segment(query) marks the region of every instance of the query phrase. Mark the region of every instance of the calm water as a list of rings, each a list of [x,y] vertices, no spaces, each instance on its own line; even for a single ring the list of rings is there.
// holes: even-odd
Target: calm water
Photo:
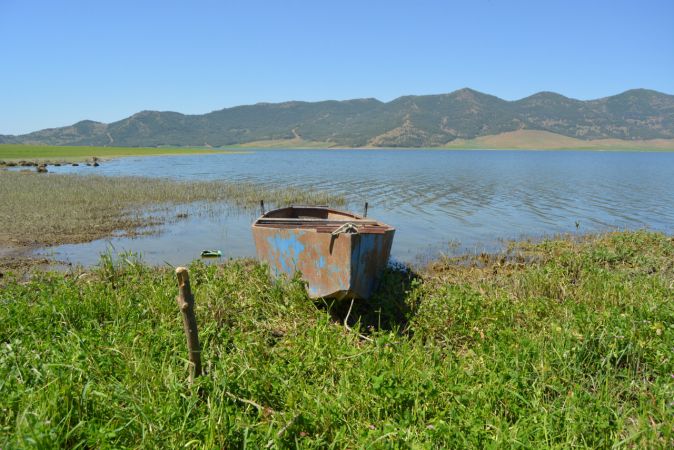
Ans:
[[[99,168],[66,166],[50,168],[54,172],[98,173],[111,176],[132,175],[181,179],[250,181],[271,186],[292,186],[330,191],[345,195],[349,202],[348,208],[360,213],[365,200],[371,205],[369,215],[397,227],[392,256],[399,260],[414,262],[439,253],[496,250],[503,240],[575,232],[578,220],[581,232],[645,227],[670,233],[674,232],[674,153],[553,152],[505,151],[374,150],[262,150],[246,154],[127,158],[104,162]],[[50,250],[55,257],[76,263],[93,264],[111,242],[116,250],[139,251],[149,263],[184,264],[197,257],[201,250],[208,248],[222,249],[226,256],[254,256],[254,250],[249,227],[254,215],[230,211],[210,216],[192,214],[188,219],[167,223],[161,234],[133,239],[118,238],[86,244],[61,246]]]

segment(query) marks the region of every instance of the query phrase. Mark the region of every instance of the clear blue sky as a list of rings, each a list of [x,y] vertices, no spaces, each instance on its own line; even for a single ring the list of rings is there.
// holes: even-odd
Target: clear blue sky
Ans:
[[[402,95],[446,93],[466,86],[507,99],[517,99],[545,89],[575,98],[588,99],[612,95],[638,86],[674,94],[674,0],[554,1],[550,0],[398,1],[349,0],[319,1],[149,1],[103,0],[69,1],[0,0],[0,134],[15,134],[74,123],[85,118],[109,123],[145,109],[202,113],[231,106],[266,101],[341,99],[372,97],[387,101]]]

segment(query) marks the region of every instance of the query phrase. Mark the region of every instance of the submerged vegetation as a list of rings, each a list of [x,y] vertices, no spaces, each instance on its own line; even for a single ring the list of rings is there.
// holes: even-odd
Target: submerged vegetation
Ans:
[[[216,267],[195,262],[190,268],[206,373],[192,385],[187,385],[186,352],[180,316],[175,303],[176,285],[172,269],[149,268],[128,256],[114,259],[106,255],[93,273],[37,274],[27,283],[7,278],[0,294],[0,448],[33,447],[257,448],[294,446],[350,448],[523,446],[529,448],[673,447],[674,402],[674,238],[642,231],[608,234],[579,241],[558,240],[516,246],[506,255],[443,260],[421,274],[390,268],[375,298],[355,305],[344,328],[345,305],[310,302],[299,279],[284,283],[270,282],[264,267],[243,260]]]
[[[197,202],[217,203],[224,202],[243,208],[254,207],[262,199],[271,204],[283,205],[292,203],[343,204],[344,198],[318,191],[307,192],[296,188],[271,188],[251,183],[219,181],[197,182],[185,182],[154,178],[87,176],[4,171],[0,173],[0,222],[4,225],[0,231],[0,245],[8,243],[15,245],[50,245],[60,243],[84,242],[107,236],[120,229],[132,235],[141,227],[160,224],[166,218],[161,213],[162,208]]]

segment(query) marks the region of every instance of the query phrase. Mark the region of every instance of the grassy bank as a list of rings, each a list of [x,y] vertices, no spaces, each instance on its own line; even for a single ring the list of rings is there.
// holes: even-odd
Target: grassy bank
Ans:
[[[71,162],[88,161],[95,157],[101,159],[130,156],[194,155],[220,153],[242,153],[257,149],[348,149],[331,142],[309,141],[298,138],[247,142],[243,144],[231,145],[216,149],[205,147],[157,148],[73,146],[61,146],[6,144],[0,144],[0,161],[15,162],[22,160],[33,161]],[[665,152],[674,151],[674,139],[632,140],[610,139],[582,140],[544,131],[534,130],[520,130],[494,135],[484,136],[472,139],[457,139],[441,147],[428,147],[438,149],[463,150],[574,150],[597,151],[642,151]],[[360,149],[385,149],[387,148],[366,146]],[[410,148],[394,147],[389,150],[418,149]]]
[[[562,240],[523,247],[506,256],[441,261],[423,275],[391,270],[386,275],[381,289],[370,302],[357,304],[349,316],[350,332],[342,326],[346,305],[329,306],[309,301],[299,280],[284,284],[270,283],[263,267],[239,260],[220,267],[193,264],[191,272],[207,374],[187,387],[186,353],[181,318],[174,300],[176,285],[172,271],[143,266],[128,258],[116,262],[105,257],[96,271],[81,275],[43,274],[26,283],[8,281],[0,298],[0,448],[25,447],[261,448],[278,447],[393,448],[397,447],[664,448],[674,445],[672,422],[674,407],[674,239],[659,234],[637,232],[611,234],[576,243]]]
[[[270,140],[254,141],[246,143],[226,146],[224,148],[237,150],[235,149],[321,149],[335,147],[334,143],[319,141],[309,141],[297,138],[292,139],[282,139]]]
[[[637,139],[630,140],[616,139],[602,139],[584,140],[540,130],[519,130],[493,135],[483,136],[472,139],[457,139],[447,144],[444,148],[453,149],[499,149],[522,150],[575,150],[598,151],[638,151],[669,152],[674,151],[674,139],[653,139],[649,140]]]
[[[570,150],[592,151],[634,151],[667,152],[674,151],[674,139],[652,139],[648,140],[638,139],[601,139],[585,140],[540,130],[519,130],[492,135],[482,136],[472,139],[457,139],[439,147],[427,147],[437,149],[466,150]],[[329,142],[309,141],[295,138],[293,139],[258,141],[227,147],[232,149],[255,148],[304,149],[335,148],[337,149],[346,148]],[[369,145],[361,148],[366,149],[387,149],[382,147],[373,147]],[[411,149],[400,147],[386,148],[396,150]]]
[[[122,147],[67,146],[28,145],[10,144],[0,144],[0,160],[8,161],[29,160],[34,161],[39,160],[62,161],[80,161],[89,160],[94,157],[101,158],[110,158],[128,156],[181,155],[219,153],[233,153],[220,150],[215,150],[207,148],[146,148]]]
[[[160,224],[166,218],[161,214],[151,214],[173,205],[186,205],[196,202],[216,204],[227,202],[240,207],[256,207],[263,198],[268,204],[282,205],[296,203],[341,205],[345,199],[318,191],[308,192],[293,188],[269,188],[254,184],[237,182],[180,182],[155,178],[88,176],[0,171],[0,221],[3,225],[0,231],[0,244],[9,243],[16,245],[47,245],[83,242],[107,236],[119,229],[133,235],[140,227]]]

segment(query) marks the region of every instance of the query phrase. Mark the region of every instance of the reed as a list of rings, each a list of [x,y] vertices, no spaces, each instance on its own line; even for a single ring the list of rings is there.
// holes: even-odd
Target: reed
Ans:
[[[175,206],[191,204],[204,209],[222,206],[223,203],[239,208],[256,208],[262,198],[269,205],[308,204],[323,204],[342,205],[345,198],[318,191],[307,191],[295,188],[273,188],[251,183],[217,181],[207,182],[183,182],[156,178],[88,176],[0,171],[0,222],[3,226],[0,230],[0,242],[12,242],[17,245],[50,245],[60,243],[84,242],[107,236],[120,230],[130,234],[146,231],[140,228],[161,224],[167,218],[161,213]]]
[[[220,153],[237,153],[230,151],[226,151],[204,147],[180,147],[176,148],[138,147],[113,147],[91,146],[63,146],[16,144],[0,144],[0,161],[6,162],[23,160],[36,161],[48,160],[61,162],[66,161],[72,162],[90,160],[94,158],[111,158],[127,156],[147,156],[180,155],[215,154]]]

